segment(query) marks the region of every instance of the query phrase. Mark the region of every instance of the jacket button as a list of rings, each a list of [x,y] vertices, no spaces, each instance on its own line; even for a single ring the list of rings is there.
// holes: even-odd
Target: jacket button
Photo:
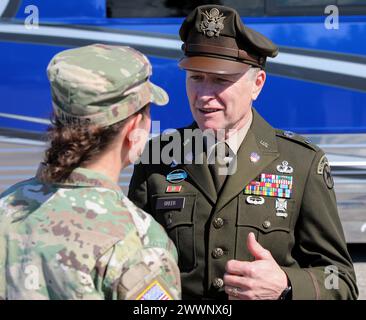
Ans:
[[[215,248],[212,252],[213,257],[217,259],[218,258],[222,257],[224,253],[223,249],[219,248]]]
[[[265,229],[267,229],[271,227],[271,222],[267,220],[262,223],[264,224],[262,224]]]
[[[224,223],[224,220],[221,218],[216,218],[215,220],[214,218],[213,224],[216,229],[218,229],[222,227]]]
[[[213,281],[213,286],[217,289],[222,288],[224,284],[224,283],[223,279],[219,278],[215,278]]]
[[[172,216],[172,215],[173,214],[169,213],[167,219],[167,224],[168,226],[172,224],[173,223]]]

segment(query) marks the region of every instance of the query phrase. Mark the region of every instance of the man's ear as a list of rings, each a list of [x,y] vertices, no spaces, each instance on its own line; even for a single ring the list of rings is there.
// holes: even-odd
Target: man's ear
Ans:
[[[264,70],[260,70],[257,74],[255,79],[253,82],[252,100],[256,100],[260,93],[264,85],[266,78],[266,74]]]

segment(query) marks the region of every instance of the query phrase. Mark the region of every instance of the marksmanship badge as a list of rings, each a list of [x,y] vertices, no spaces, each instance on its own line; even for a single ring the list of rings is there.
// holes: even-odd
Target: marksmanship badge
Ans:
[[[219,36],[221,31],[222,29],[223,31],[224,26],[223,22],[226,17],[216,8],[212,8],[209,12],[202,12],[203,19],[201,23],[200,24],[200,29],[203,33],[209,37],[215,36]]]

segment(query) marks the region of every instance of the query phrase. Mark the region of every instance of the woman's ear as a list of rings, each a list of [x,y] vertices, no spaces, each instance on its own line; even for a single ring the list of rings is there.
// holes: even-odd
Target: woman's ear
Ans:
[[[140,124],[142,120],[142,115],[139,113],[129,118],[128,121],[125,126],[125,132],[126,142],[128,145],[128,149],[132,148],[132,145],[138,141],[138,134],[136,134],[139,129]]]

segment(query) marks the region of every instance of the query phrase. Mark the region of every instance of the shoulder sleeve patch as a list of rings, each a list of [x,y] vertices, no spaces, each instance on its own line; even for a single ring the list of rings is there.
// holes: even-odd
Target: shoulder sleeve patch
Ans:
[[[278,129],[276,129],[276,134],[277,136],[291,141],[295,143],[297,143],[303,146],[313,150],[317,152],[318,151],[321,149],[316,145],[311,143],[311,140],[295,133],[291,131],[286,131]]]
[[[155,279],[138,293],[134,300],[173,300],[172,296],[170,295],[168,290],[164,287],[163,282],[158,278]]]
[[[325,183],[329,189],[332,189],[334,186],[334,182],[333,178],[331,174],[331,170],[328,159],[327,158],[324,154],[320,159],[318,163],[317,170],[317,174],[322,175]]]
[[[324,154],[319,161],[317,168],[317,174],[323,174],[324,170],[324,167],[329,164],[328,160]]]
[[[129,290],[133,290],[138,284],[141,280],[149,275],[151,271],[150,270],[145,263],[140,263],[132,267],[123,274],[121,278],[121,283],[124,287],[125,289]]]
[[[324,179],[326,186],[327,184],[328,189],[332,189],[334,186],[334,182],[333,178],[331,174],[331,170],[329,165],[327,164],[325,164],[323,174],[323,179]]]

